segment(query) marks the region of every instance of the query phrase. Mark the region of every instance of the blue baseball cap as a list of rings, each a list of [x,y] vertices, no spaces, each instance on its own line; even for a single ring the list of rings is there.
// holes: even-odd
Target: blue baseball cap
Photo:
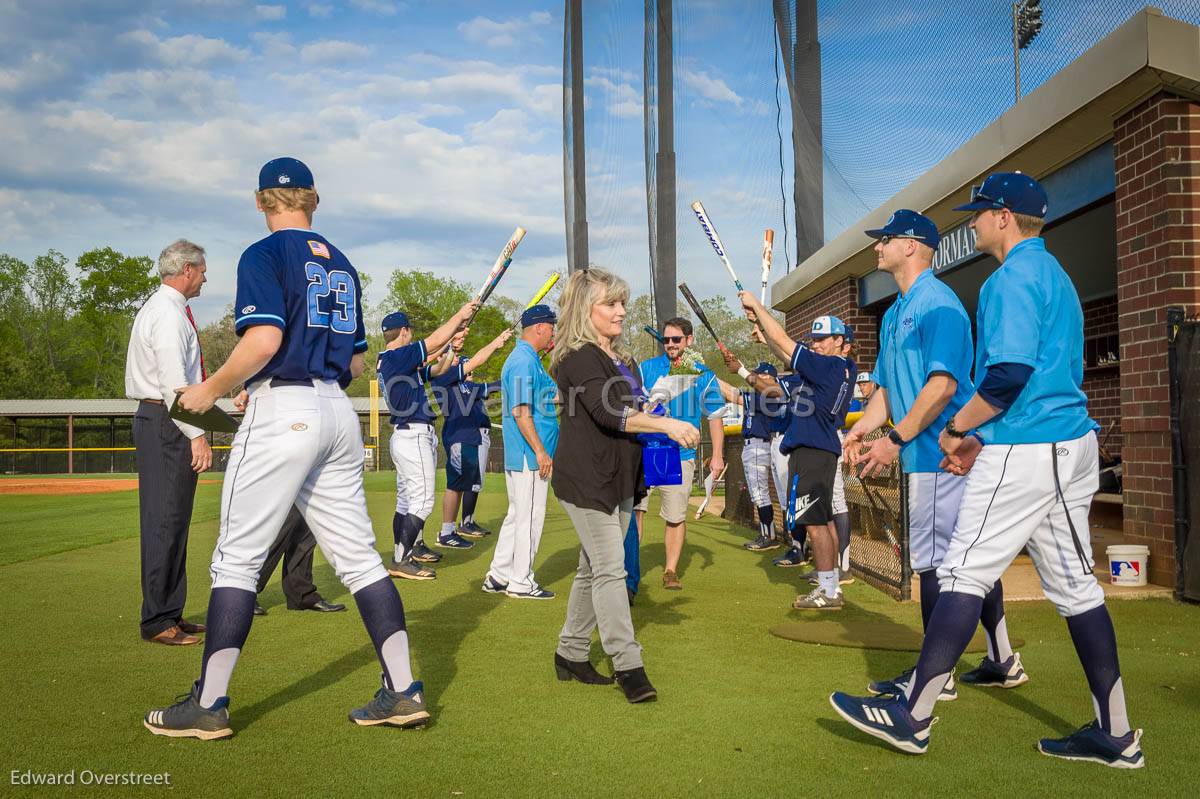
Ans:
[[[851,343],[855,340],[853,327],[849,325],[845,325],[845,340],[847,343]]]
[[[872,373],[868,371],[864,371],[857,374],[856,383],[875,382],[875,379]]]
[[[1046,216],[1048,205],[1048,198],[1046,192],[1038,181],[1020,172],[994,173],[986,178],[982,185],[972,187],[970,202],[953,208],[957,211],[974,211],[990,209],[1007,209],[1015,213],[1041,218]]]
[[[871,238],[878,239],[883,237],[900,238],[909,238],[919,241],[936,250],[940,241],[940,235],[936,225],[927,217],[917,212],[907,209],[896,209],[883,228],[864,231]]]
[[[843,321],[835,316],[827,315],[818,317],[813,321],[810,333],[809,338],[814,339],[821,339],[833,336],[841,336],[845,337],[847,329]]]
[[[384,317],[381,328],[385,332],[390,330],[411,327],[408,317],[404,312],[394,312]]]
[[[297,159],[288,157],[280,157],[267,162],[260,171],[258,191],[276,188],[315,188],[315,183],[311,170],[302,162]]]
[[[549,323],[554,324],[558,321],[555,314],[548,305],[542,304],[538,304],[525,309],[522,314],[520,322],[523,328],[527,327],[540,323]]]
[[[769,375],[773,377],[777,377],[777,369],[773,364],[764,361],[759,363],[752,371],[756,373]]]

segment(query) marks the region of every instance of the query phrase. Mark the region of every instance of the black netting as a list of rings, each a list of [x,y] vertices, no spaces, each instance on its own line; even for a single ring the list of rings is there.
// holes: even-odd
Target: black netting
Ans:
[[[1180,587],[1183,597],[1200,602],[1200,321],[1193,320],[1180,325],[1173,339],[1175,375],[1173,381],[1174,400],[1178,408],[1178,446],[1174,449],[1175,467],[1180,470],[1175,487],[1178,518],[1176,522],[1177,534],[1177,554],[1181,574]]]

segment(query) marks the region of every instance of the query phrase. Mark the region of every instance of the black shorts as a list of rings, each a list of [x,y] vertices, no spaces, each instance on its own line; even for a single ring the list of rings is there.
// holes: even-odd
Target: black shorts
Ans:
[[[832,520],[832,499],[837,460],[837,455],[825,450],[806,447],[800,447],[789,452],[788,492],[792,512],[784,515],[793,515],[792,525],[818,525],[825,524]]]

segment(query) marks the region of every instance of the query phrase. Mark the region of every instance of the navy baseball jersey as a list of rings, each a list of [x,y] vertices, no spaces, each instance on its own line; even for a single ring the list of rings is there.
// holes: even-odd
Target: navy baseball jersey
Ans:
[[[491,393],[499,390],[500,382],[480,383],[466,378],[462,369],[468,358],[460,357],[457,365],[443,374],[431,380],[440,407],[445,418],[442,429],[442,442],[447,449],[455,443],[477,445],[482,443],[480,430],[489,427],[491,422],[482,401]]]
[[[379,355],[377,373],[382,394],[385,398],[391,415],[390,420],[393,425],[406,425],[412,423],[433,424],[434,417],[426,390],[430,368],[422,365],[426,358],[426,349],[423,339],[391,350],[384,350]]]
[[[235,331],[240,337],[248,328],[258,325],[272,325],[284,331],[281,346],[265,367],[246,383],[250,384],[269,378],[338,380],[348,369],[352,356],[368,349],[362,316],[360,279],[356,271],[345,256],[321,235],[310,230],[284,229],[275,232],[247,248],[241,257],[237,270]]]
[[[792,355],[791,366],[794,374],[779,379],[789,399],[787,425],[779,448],[784,454],[801,447],[806,447],[825,450],[835,454],[841,454],[841,444],[836,430],[843,426],[856,375],[854,362],[839,356],[829,356],[818,354],[802,343],[798,343]]]
[[[783,432],[787,423],[787,403],[780,399],[767,397],[755,391],[742,391],[743,421],[743,439],[769,440],[774,433]]]

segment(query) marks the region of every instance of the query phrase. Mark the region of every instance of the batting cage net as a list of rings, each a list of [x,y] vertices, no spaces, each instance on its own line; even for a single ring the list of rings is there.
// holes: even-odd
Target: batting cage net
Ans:
[[[1174,486],[1175,497],[1176,559],[1178,573],[1177,593],[1187,599],[1200,602],[1200,319],[1184,320],[1179,309],[1171,309],[1170,353]]]
[[[908,557],[907,520],[903,510],[906,506],[906,488],[897,463],[880,475],[861,480],[843,465],[843,477],[845,498],[851,521],[851,571],[859,578],[897,599],[908,599],[910,595],[911,570]],[[758,529],[757,512],[750,499],[741,457],[744,440],[738,435],[726,438],[725,517],[747,527],[747,537],[752,539]],[[786,516],[772,480],[770,490],[778,527]],[[870,441],[887,434],[888,428],[866,437]]]

